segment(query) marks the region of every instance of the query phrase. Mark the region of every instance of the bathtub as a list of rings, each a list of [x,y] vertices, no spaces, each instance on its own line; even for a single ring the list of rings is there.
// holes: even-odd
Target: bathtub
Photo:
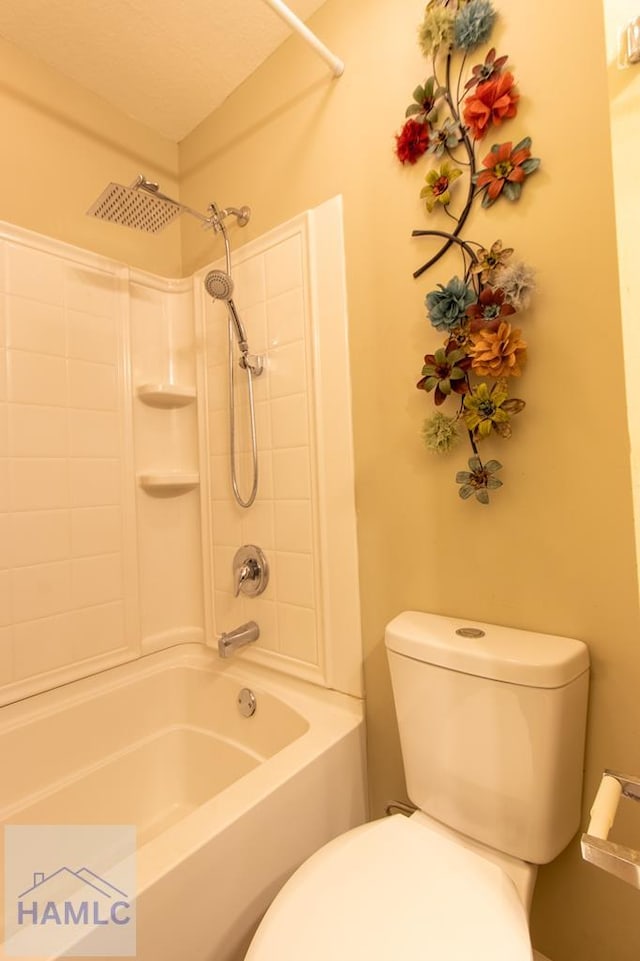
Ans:
[[[3,825],[134,824],[137,832],[136,869],[137,961],[241,961],[260,918],[285,880],[306,857],[334,836],[366,820],[362,702],[234,659],[223,663],[214,652],[195,643],[151,654],[133,662],[2,708],[0,714],[0,819]],[[242,716],[237,701],[242,688],[251,688],[257,700],[254,716]],[[15,955],[9,944],[0,957]]]

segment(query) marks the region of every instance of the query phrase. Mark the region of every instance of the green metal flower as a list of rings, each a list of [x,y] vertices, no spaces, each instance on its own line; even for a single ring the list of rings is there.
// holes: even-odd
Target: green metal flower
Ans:
[[[469,471],[459,471],[456,475],[456,482],[461,485],[458,495],[463,499],[467,499],[475,494],[476,499],[483,504],[489,504],[489,491],[497,489],[502,486],[502,482],[493,475],[503,467],[499,461],[489,459],[484,466],[478,456],[473,456],[468,460]]]
[[[445,161],[437,168],[429,171],[425,178],[426,186],[420,191],[420,197],[425,200],[427,210],[431,213],[436,203],[446,206],[451,202],[451,187],[454,181],[462,175],[462,171],[452,166],[449,162]]]
[[[431,450],[437,453],[448,453],[459,440],[459,434],[456,424],[456,419],[447,416],[437,411],[433,417],[424,421],[422,431],[422,435],[427,449]]]
[[[441,87],[436,87],[436,80],[433,75],[425,82],[424,86],[418,85],[413,92],[413,101],[407,108],[405,112],[405,118],[414,117],[422,122],[432,124],[437,121],[437,101],[446,93],[446,89]]]
[[[431,355],[425,355],[422,371],[422,377],[416,386],[428,392],[435,390],[434,400],[437,406],[441,405],[452,392],[462,395],[468,391],[466,374],[471,362],[463,350],[441,347]]]

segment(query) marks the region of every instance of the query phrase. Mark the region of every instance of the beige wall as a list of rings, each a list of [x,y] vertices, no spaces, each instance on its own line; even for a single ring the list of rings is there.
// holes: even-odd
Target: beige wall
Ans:
[[[380,813],[386,799],[404,793],[401,766],[382,638],[386,620],[406,607],[448,613],[583,638],[592,650],[593,678],[585,797],[592,798],[603,766],[640,770],[639,625],[612,196],[606,71],[600,0],[584,0],[578,27],[571,6],[554,2],[497,4],[503,16],[496,42],[512,58],[523,96],[518,118],[509,127],[515,140],[529,132],[544,163],[514,207],[505,203],[475,216],[468,233],[487,244],[500,235],[538,269],[540,292],[525,324],[532,357],[521,390],[529,404],[512,439],[499,449],[506,484],[488,509],[458,500],[453,479],[458,461],[432,461],[422,449],[418,431],[430,404],[414,387],[424,353],[435,345],[421,305],[426,291],[458,269],[453,260],[415,283],[410,273],[422,260],[425,243],[409,239],[410,230],[428,224],[418,200],[424,169],[402,170],[393,157],[393,136],[414,86],[428,75],[414,39],[424,0],[329,0],[310,24],[347,61],[344,77],[335,82],[297,39],[289,42],[179,147],[173,146],[3,44],[0,114],[7,143],[0,157],[1,218],[170,276],[180,272],[179,228],[153,239],[87,220],[82,212],[109,178],[127,182],[138,169],[158,178],[169,193],[180,184],[182,200],[202,209],[209,200],[254,206],[253,222],[234,241],[242,242],[338,192],[344,195],[349,298],[361,576],[373,812]],[[532,923],[537,946],[554,961],[636,960],[640,943],[637,893],[580,861],[576,843],[553,865],[541,870]],[[182,226],[184,274],[212,259],[210,236],[186,220]]]
[[[503,16],[496,40],[516,69],[523,100],[508,137],[531,135],[543,163],[514,207],[505,202],[475,216],[467,233],[487,244],[499,236],[537,267],[540,291],[524,322],[532,350],[522,392],[529,403],[512,439],[495,450],[505,465],[504,487],[488,509],[458,500],[454,480],[457,460],[434,461],[423,451],[418,431],[430,403],[414,389],[423,354],[435,346],[421,306],[426,291],[458,270],[455,259],[415,283],[410,273],[421,262],[425,243],[409,239],[411,229],[428,223],[417,199],[425,169],[402,170],[393,158],[393,136],[414,86],[428,75],[414,40],[424,3],[413,0],[328,0],[311,26],[347,62],[344,77],[336,82],[296,39],[288,43],[180,146],[182,199],[200,206],[212,190],[219,201],[252,204],[254,219],[237,244],[337,192],[344,194],[354,408],[360,562],[367,688],[371,785],[374,813],[380,813],[386,799],[404,793],[382,636],[386,620],[404,608],[418,608],[575,636],[588,642],[594,660],[586,796],[592,798],[603,766],[640,770],[639,627],[609,148],[607,89],[600,0],[583,3],[578,31],[571,6],[555,2],[496,4]],[[636,893],[581,861],[576,843],[556,864],[541,870],[533,915],[536,946],[555,961],[636,960],[640,943]],[[184,265],[189,270],[211,258],[206,237],[185,223]]]
[[[181,272],[179,227],[175,225],[159,236],[150,236],[85,217],[85,211],[111,180],[128,184],[142,171],[151,179],[159,179],[167,193],[177,192],[177,146],[127,116],[0,38],[0,113],[3,145],[0,155],[0,219],[94,251],[135,266],[173,277]]]

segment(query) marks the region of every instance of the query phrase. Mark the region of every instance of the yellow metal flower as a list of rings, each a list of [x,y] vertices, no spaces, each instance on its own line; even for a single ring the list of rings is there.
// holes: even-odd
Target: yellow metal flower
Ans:
[[[506,438],[510,437],[512,432],[510,421],[512,415],[519,413],[525,407],[525,402],[516,398],[508,398],[508,388],[504,379],[500,379],[489,389],[487,383],[483,382],[473,388],[471,392],[464,397],[464,419],[467,427],[478,439],[489,436],[493,431]]]
[[[480,247],[477,254],[477,262],[472,266],[471,270],[473,274],[479,274],[481,282],[484,284],[491,281],[496,270],[504,265],[508,259],[513,253],[513,248],[503,248],[502,241],[498,239],[489,250]]]
[[[467,428],[479,437],[486,437],[495,429],[504,434],[510,419],[510,415],[502,406],[507,399],[507,391],[502,386],[497,384],[490,390],[487,384],[483,382],[475,387],[464,399],[465,412],[464,417]]]

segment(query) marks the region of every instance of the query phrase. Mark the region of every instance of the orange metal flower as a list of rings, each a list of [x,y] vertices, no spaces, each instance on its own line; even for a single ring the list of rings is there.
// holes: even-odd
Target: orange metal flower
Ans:
[[[494,203],[502,192],[511,200],[518,200],[525,177],[539,167],[540,159],[531,157],[531,139],[527,137],[518,143],[514,148],[512,142],[493,145],[489,154],[483,159],[482,164],[486,169],[474,175],[474,182],[478,188],[487,188],[482,203],[482,207],[487,207]]]
[[[492,124],[499,125],[503,120],[512,118],[516,115],[519,96],[514,90],[514,77],[509,71],[490,80],[479,84],[475,92],[466,99],[464,109],[464,120],[475,139],[481,139]]]
[[[512,329],[508,322],[502,320],[496,330],[486,328],[471,336],[473,341],[469,351],[472,359],[471,364],[473,372],[481,376],[489,376],[495,378],[514,376],[520,376],[522,372],[521,365],[526,358],[526,343],[520,339],[521,331],[517,329]]]

